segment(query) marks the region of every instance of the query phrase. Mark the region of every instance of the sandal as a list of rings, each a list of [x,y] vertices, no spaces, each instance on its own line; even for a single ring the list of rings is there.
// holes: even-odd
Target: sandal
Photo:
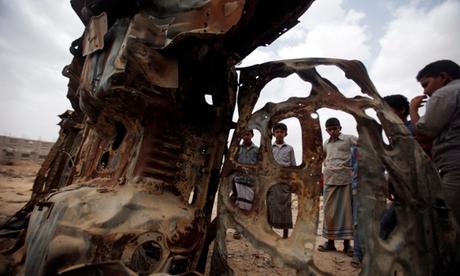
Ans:
[[[351,262],[351,266],[354,268],[360,268],[361,266],[361,262],[358,260],[354,260],[354,258]]]
[[[318,251],[322,252],[326,252],[337,251],[335,246],[331,246],[328,242],[326,242],[322,245],[319,245],[317,249]]]

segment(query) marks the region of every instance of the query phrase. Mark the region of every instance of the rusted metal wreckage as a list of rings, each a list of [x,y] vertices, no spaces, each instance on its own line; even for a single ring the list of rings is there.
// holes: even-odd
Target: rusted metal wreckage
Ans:
[[[197,0],[139,1],[71,0],[72,6],[86,27],[83,36],[72,44],[73,62],[64,68],[63,75],[69,78],[68,97],[74,109],[63,114],[59,139],[38,173],[30,202],[2,228],[3,257],[9,261],[4,273],[33,275],[54,274],[72,275],[91,273],[126,275],[163,273],[187,275],[203,273],[211,239],[215,238],[210,274],[233,274],[226,262],[225,229],[236,228],[255,246],[266,251],[278,262],[296,270],[299,275],[323,275],[312,261],[319,214],[319,179],[321,174],[322,140],[317,110],[323,107],[347,112],[355,118],[359,134],[359,228],[365,252],[362,275],[412,275],[447,274],[452,266],[457,240],[457,227],[443,201],[438,176],[433,166],[396,116],[382,100],[359,61],[317,58],[276,61],[237,70],[234,66],[257,47],[268,44],[297,23],[297,19],[314,1]],[[291,236],[283,241],[267,223],[266,194],[270,187],[287,180],[295,184],[299,205],[296,225]],[[271,155],[271,125],[287,118],[297,118],[300,123],[303,143],[302,164],[296,167],[280,167]],[[291,98],[278,104],[269,103],[259,110],[254,109],[262,88],[274,78],[283,78],[295,73],[312,87],[303,97]],[[385,169],[394,180],[399,224],[388,242],[378,238],[378,222],[385,205]],[[360,87],[363,97],[347,98],[315,69],[319,65],[337,66]],[[247,129],[257,129],[261,134],[259,161],[254,165],[239,164],[236,160],[241,134]],[[233,179],[238,174],[253,178],[255,195],[252,210],[240,210],[229,198]],[[213,202],[218,194],[218,214],[215,221],[211,221]],[[365,114],[365,109],[376,110],[379,122]],[[238,108],[238,123],[231,122],[236,104]],[[228,151],[227,139],[231,129],[235,129]],[[382,134],[392,138],[390,146],[383,141]],[[206,95],[212,97],[212,105],[205,101]]]

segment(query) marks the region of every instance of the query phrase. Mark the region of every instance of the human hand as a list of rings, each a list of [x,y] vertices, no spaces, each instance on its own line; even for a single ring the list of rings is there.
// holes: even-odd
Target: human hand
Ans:
[[[392,193],[389,191],[387,191],[386,196],[388,200],[393,201],[394,201],[394,197]]]
[[[413,110],[417,110],[421,107],[426,103],[426,100],[427,96],[425,95],[420,95],[413,98],[410,103],[410,109]]]

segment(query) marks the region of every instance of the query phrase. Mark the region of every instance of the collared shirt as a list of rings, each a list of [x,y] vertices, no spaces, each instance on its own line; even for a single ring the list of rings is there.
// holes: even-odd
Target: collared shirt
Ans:
[[[357,144],[357,137],[350,135],[340,134],[336,140],[327,139],[323,146],[323,151],[325,152],[326,156],[324,163],[323,173],[324,179],[324,183],[327,185],[349,185],[352,181],[351,154],[351,146]]]
[[[242,143],[240,146],[238,157],[238,162],[245,164],[254,164],[257,162],[258,158],[258,152],[259,148],[253,143],[248,147],[245,147]],[[251,177],[242,175],[237,175],[235,178],[236,185],[237,184],[248,186],[252,186],[253,181],[252,181]],[[241,195],[241,192],[237,194]],[[241,191],[241,189],[243,188],[239,187]]]
[[[293,147],[285,143],[281,144],[281,145],[274,143],[272,146],[272,150],[275,161],[281,165],[284,166],[296,166],[294,151]]]
[[[421,116],[416,125],[416,132],[429,137],[434,137],[432,152],[432,156],[433,160],[439,169],[448,170],[459,169],[460,159],[460,78],[450,82],[433,93],[426,103],[426,110],[425,115]]]
[[[414,132],[413,127],[411,121],[407,120],[406,121],[405,119],[404,124],[409,131],[411,136],[414,136]]]
[[[242,144],[241,143],[240,148],[238,156],[238,162],[245,164],[254,164],[257,162],[258,156],[258,148],[254,143],[250,143],[252,144],[248,147],[246,147]]]

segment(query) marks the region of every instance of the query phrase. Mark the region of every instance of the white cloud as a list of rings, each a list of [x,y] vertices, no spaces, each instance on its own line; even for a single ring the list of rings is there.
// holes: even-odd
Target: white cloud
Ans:
[[[341,23],[347,16],[348,10],[344,9],[344,5],[343,0],[323,0],[313,2],[312,6],[301,16],[300,20],[302,23],[303,29],[307,31],[313,29],[317,27],[325,24],[336,23]]]
[[[368,4],[374,6],[371,11],[386,9],[381,13],[377,13],[384,32],[382,37],[369,14],[365,7],[351,9],[349,5],[358,5],[358,0],[316,0],[300,19],[300,23],[267,47],[260,47],[245,59],[240,66],[245,66],[280,59],[322,56],[362,60],[370,69],[371,77],[382,94],[397,93],[407,93],[409,98],[420,91],[414,77],[420,68],[433,60],[445,58],[460,62],[460,38],[456,35],[460,20],[460,1],[416,0],[404,2],[395,0]],[[57,137],[58,129],[55,125],[58,121],[57,115],[71,107],[65,96],[67,88],[67,79],[61,76],[62,67],[70,62],[72,57],[68,51],[71,42],[82,34],[84,28],[78,17],[72,10],[68,1],[42,0],[18,0],[12,1],[0,0],[0,63],[2,70],[0,77],[0,134],[9,134],[36,138],[53,139]],[[293,96],[307,96],[310,87],[301,82],[296,75],[284,80],[279,80],[269,84],[263,92],[261,100],[278,102]],[[345,92],[353,88],[338,70],[320,70]],[[375,51],[375,39],[379,39],[380,51]],[[354,126],[344,127],[347,132],[354,131]],[[393,18],[384,18],[388,13],[392,11]],[[322,122],[329,114],[322,112]]]
[[[379,3],[375,9],[385,8],[387,13],[391,14],[393,18],[387,18],[384,25],[380,27],[383,32],[381,38],[377,37],[378,33],[370,33],[367,25],[370,21],[363,12],[345,8],[342,0],[314,1],[312,6],[301,18],[301,23],[281,37],[267,48],[260,47],[258,51],[276,53],[275,58],[280,59],[323,56],[350,59],[358,59],[368,66],[371,78],[382,95],[398,93],[404,94],[410,99],[422,91],[414,77],[420,69],[428,63],[440,59],[451,59],[460,64],[460,37],[456,35],[460,21],[460,0],[449,0],[438,3],[434,1],[409,1],[402,5],[397,1],[390,1],[385,4]],[[320,72],[334,82],[345,94],[350,90],[356,91],[356,87],[347,82],[339,71],[326,68]],[[321,123],[330,116],[337,116],[344,119],[344,132],[356,133],[354,120],[348,117],[343,113],[336,113],[329,110],[321,110],[320,115]],[[299,84],[293,84],[292,80],[286,79],[283,84],[285,99],[292,95],[295,88]],[[276,91],[262,93],[261,101],[274,99],[267,96]],[[380,49],[372,50],[372,46],[379,46]],[[370,39],[378,39],[378,45]],[[380,29],[373,26],[374,31]],[[271,89],[269,84],[265,89]]]
[[[366,33],[367,27],[363,22],[365,18],[365,14],[352,9],[346,10],[343,5],[343,0],[325,0],[321,1],[315,1],[312,5],[300,19],[300,23],[286,33],[278,39],[271,45],[267,47],[259,47],[257,51],[275,53],[274,59],[285,59],[309,57],[332,57],[350,59],[358,59],[366,61],[370,58],[370,47],[368,44],[369,34]],[[245,59],[254,60],[253,53]],[[244,64],[249,65],[250,63],[245,60]],[[268,60],[258,62],[264,62]]]
[[[67,86],[67,79],[61,75],[62,68],[71,61],[72,57],[68,50],[71,42],[80,36],[84,28],[78,17],[73,11],[68,1],[40,0],[22,0],[12,1],[0,0],[0,63],[2,70],[0,77],[0,86],[2,91],[0,95],[0,134],[4,134],[34,139],[53,140],[57,138],[59,129],[56,125],[59,121],[58,115],[70,108],[70,104],[66,98]]]
[[[409,99],[420,93],[421,89],[415,79],[417,72],[427,64],[438,59],[450,59],[460,64],[460,38],[457,34],[460,23],[460,0],[448,0],[430,9],[426,8],[421,1],[415,1],[400,7],[395,11],[393,20],[388,24],[385,35],[380,39],[381,49],[371,69],[371,76],[379,91],[384,95],[398,93],[405,94]]]
[[[308,32],[306,40],[300,44],[284,47],[278,51],[278,56],[283,59],[305,57],[329,57],[349,59],[356,59],[367,60],[370,56],[370,48],[366,43],[366,36],[364,32],[364,28],[354,24],[335,25],[331,24],[317,27]]]
[[[323,0],[314,2],[310,8],[300,19],[300,23],[286,33],[268,47],[261,47],[245,59],[243,64],[247,65],[269,61],[269,59],[263,60],[261,53],[273,53],[269,56],[272,60],[311,57],[330,57],[348,59],[358,59],[365,62],[370,60],[371,56],[370,35],[365,21],[366,17],[364,13],[353,9],[346,9],[343,0]],[[276,79],[269,83],[263,90],[256,109],[260,108],[267,102],[279,102],[293,96],[304,97],[310,93],[310,85],[302,81],[296,76],[291,76],[285,79]],[[319,71],[328,78],[344,92],[352,91],[356,93],[356,86],[344,77],[343,72],[335,68],[327,67],[321,67]],[[343,119],[342,123],[344,132],[351,133],[356,133],[356,124],[350,116],[342,112],[323,109],[319,112],[321,124],[330,116],[337,116]],[[300,135],[297,125],[292,121],[287,121],[288,127],[292,132],[291,139]],[[290,141],[297,150],[301,148],[300,139]],[[300,158],[300,152],[296,150],[296,158]]]

